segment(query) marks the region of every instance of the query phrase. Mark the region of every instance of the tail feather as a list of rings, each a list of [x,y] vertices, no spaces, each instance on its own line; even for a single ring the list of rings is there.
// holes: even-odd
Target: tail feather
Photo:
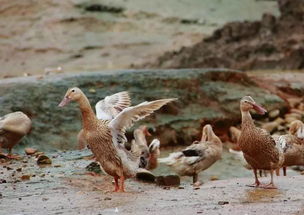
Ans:
[[[175,153],[171,153],[168,157],[164,158],[159,158],[158,161],[159,163],[163,163],[167,165],[173,165],[176,161],[176,160],[182,156],[183,156],[183,153],[181,152],[177,152]]]

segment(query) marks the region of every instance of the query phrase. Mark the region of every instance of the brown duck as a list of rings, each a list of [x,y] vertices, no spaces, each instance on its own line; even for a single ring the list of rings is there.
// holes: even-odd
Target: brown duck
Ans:
[[[8,157],[11,158],[15,158],[12,154],[12,148],[30,131],[32,123],[28,116],[21,112],[14,112],[6,115],[0,118],[0,152],[1,154],[1,149],[4,148],[8,149]]]
[[[115,183],[115,191],[119,191],[124,192],[124,182],[126,178],[134,177],[138,169],[139,161],[139,156],[128,151],[124,146],[126,140],[125,131],[133,125],[135,121],[142,119],[169,102],[176,100],[177,99],[163,99],[150,102],[144,102],[136,106],[126,108],[122,111],[113,119],[111,121],[107,120],[99,120],[94,113],[88,100],[84,93],[78,88],[75,87],[68,90],[65,95],[59,106],[62,107],[73,101],[77,102],[81,111],[82,117],[83,136],[90,147],[90,148],[103,169],[106,173],[114,177]]]
[[[241,99],[240,103],[240,107],[242,118],[241,134],[238,143],[244,155],[245,159],[252,168],[255,176],[255,183],[249,186],[268,188],[269,189],[274,189],[276,188],[273,181],[273,173],[276,169],[281,167],[284,161],[283,150],[279,143],[276,143],[270,134],[265,130],[256,127],[249,111],[253,109],[258,113],[263,115],[267,111],[259,105],[249,96],[246,96]],[[267,185],[262,186],[258,179],[257,172],[258,169],[265,170],[269,170],[271,175],[271,182]]]
[[[304,123],[299,120],[294,120],[290,125],[289,134],[279,136],[275,134],[274,138],[278,141],[279,141],[283,148],[284,154],[283,173],[285,177],[286,175],[286,167],[296,165],[304,165]]]
[[[95,106],[96,115],[98,119],[103,120],[111,120],[115,118],[122,110],[130,106],[131,104],[131,100],[129,95],[127,91],[121,91],[123,92],[116,93],[110,96],[106,96],[103,100],[98,101]],[[78,142],[78,148],[81,149],[86,148],[87,144],[84,137],[83,136],[83,130],[81,130],[78,134],[77,138]]]
[[[151,136],[150,132],[149,132],[147,127],[145,125],[141,125],[136,129],[134,131],[134,139],[131,144],[133,146],[133,150],[137,150],[138,152],[137,153],[141,154],[140,158],[140,162],[139,166],[140,168],[144,168],[150,170],[155,169],[157,166],[157,160],[160,153],[159,146],[160,148],[160,141],[157,139],[153,139],[149,145],[148,144],[146,138],[146,136]]]

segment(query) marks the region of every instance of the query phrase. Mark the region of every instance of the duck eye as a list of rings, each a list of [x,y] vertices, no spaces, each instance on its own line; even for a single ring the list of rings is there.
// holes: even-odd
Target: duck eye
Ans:
[[[71,92],[75,92],[74,88]]]

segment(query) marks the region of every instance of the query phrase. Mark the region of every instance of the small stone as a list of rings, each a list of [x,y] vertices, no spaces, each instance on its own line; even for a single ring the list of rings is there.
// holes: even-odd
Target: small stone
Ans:
[[[52,162],[50,158],[45,155],[40,155],[37,160],[37,164],[40,165],[48,165],[52,164]]]
[[[16,170],[17,172],[21,172],[22,170],[22,168],[17,168]]]
[[[171,201],[179,201],[176,199],[171,199]]]
[[[26,180],[30,180],[30,177],[32,176],[28,175],[22,175],[21,178],[21,180],[24,180],[22,181]]]
[[[111,198],[109,197],[105,197],[104,200],[111,200]]]
[[[180,186],[179,185],[178,189],[186,189],[184,187]]]
[[[210,178],[210,182],[211,181],[219,180],[218,176],[211,176]]]
[[[17,199],[22,200],[22,198],[20,197]]]
[[[6,167],[7,170],[12,170],[14,169],[10,167]]]
[[[31,148],[25,148],[25,153],[28,155],[32,155],[36,153],[37,151],[37,149]]]
[[[162,176],[156,177],[156,184],[160,186],[179,186],[180,184],[180,177],[176,175],[169,175],[167,176]]]
[[[0,179],[0,184],[5,183],[6,183],[8,182],[4,179]]]
[[[63,167],[59,164],[57,164],[53,166],[56,168]]]
[[[42,198],[42,201],[46,201],[50,199],[48,198]]]
[[[156,178],[150,171],[143,169],[141,171],[136,173],[136,179],[142,181],[146,182],[155,183],[155,178]]]
[[[269,118],[273,119],[278,117],[280,113],[280,110],[279,109],[275,109],[275,110],[270,111],[268,115],[269,117]]]
[[[229,204],[229,202],[227,201],[220,201],[219,200],[218,205],[222,205]]]
[[[87,171],[93,172],[98,174],[102,173],[102,171],[98,163],[96,162],[91,162],[86,168]]]

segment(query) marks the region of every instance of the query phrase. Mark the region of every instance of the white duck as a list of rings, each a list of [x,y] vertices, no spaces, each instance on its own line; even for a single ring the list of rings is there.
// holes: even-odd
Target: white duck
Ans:
[[[222,150],[222,144],[221,140],[217,137],[213,131],[212,127],[208,124],[209,125],[205,125],[203,129],[201,141],[196,141],[191,145],[184,150],[180,152],[171,153],[167,158],[163,158],[159,159],[159,163],[164,163],[172,168],[178,175],[183,176],[192,176],[194,185],[199,185],[200,183],[198,179],[198,173],[212,166],[215,162],[221,158]]]

